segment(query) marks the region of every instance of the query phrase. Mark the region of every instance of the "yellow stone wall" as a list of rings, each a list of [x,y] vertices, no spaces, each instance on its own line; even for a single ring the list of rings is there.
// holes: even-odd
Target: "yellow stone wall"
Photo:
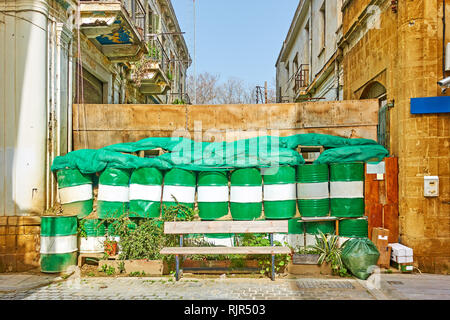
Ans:
[[[402,243],[414,249],[415,262],[421,271],[437,273],[449,273],[450,259],[450,114],[411,115],[410,110],[410,99],[417,97],[438,96],[442,93],[436,82],[443,78],[442,67],[443,59],[442,54],[443,10],[442,1],[410,0],[398,0],[398,13],[391,11],[391,1],[366,1],[350,1],[344,9],[343,15],[344,25],[344,41],[342,45],[344,57],[344,99],[359,99],[365,87],[376,80],[386,87],[388,101],[394,101],[394,106],[390,111],[390,153],[399,157],[399,202],[400,238]],[[375,4],[381,8],[381,29],[368,29],[361,18],[367,6]],[[426,199],[423,195],[424,176],[429,175],[439,176],[440,197]],[[446,42],[450,42],[450,22],[448,18]],[[450,18],[450,0],[446,1],[446,16]],[[355,36],[362,31],[364,36]]]
[[[20,272],[29,270],[39,268],[40,234],[40,217],[34,216],[28,217],[0,217],[0,272]]]

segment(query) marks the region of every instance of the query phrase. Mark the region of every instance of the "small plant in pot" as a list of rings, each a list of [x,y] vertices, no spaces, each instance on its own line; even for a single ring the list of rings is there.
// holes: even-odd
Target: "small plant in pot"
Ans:
[[[317,263],[321,265],[324,263],[328,263],[331,267],[333,274],[338,275],[342,277],[349,276],[349,274],[343,263],[341,256],[341,249],[339,248],[338,241],[339,237],[333,234],[331,235],[326,235],[319,230],[319,237],[316,236],[316,244],[312,248],[318,251],[320,255]]]
[[[117,241],[108,239],[104,241],[104,252],[109,256],[113,256],[117,254],[118,250],[117,251],[118,245]]]

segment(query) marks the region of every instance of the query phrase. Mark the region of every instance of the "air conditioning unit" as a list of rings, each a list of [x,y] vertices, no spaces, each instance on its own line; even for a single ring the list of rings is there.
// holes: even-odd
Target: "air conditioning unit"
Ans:
[[[447,43],[446,52],[446,56],[445,69],[446,71],[450,71],[450,43]]]

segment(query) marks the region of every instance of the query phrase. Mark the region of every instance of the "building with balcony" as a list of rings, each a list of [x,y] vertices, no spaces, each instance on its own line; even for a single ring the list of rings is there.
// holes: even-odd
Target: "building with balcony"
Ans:
[[[112,103],[173,103],[176,99],[186,101],[185,93],[186,71],[191,62],[187,47],[170,0],[136,0],[104,1],[80,0],[79,7],[81,42],[81,60],[83,64],[83,79],[86,83],[87,93],[84,97],[86,103],[94,100]],[[115,83],[108,84],[113,80],[100,71],[106,65],[110,68],[110,73],[114,75]],[[109,59],[105,64],[103,56]],[[97,54],[97,58],[90,57]],[[97,85],[91,83],[96,81]]]
[[[0,238],[0,271],[22,271],[38,264],[39,252],[30,247],[31,237],[39,237],[39,234],[25,234],[23,230],[28,227],[39,226],[39,217],[56,202],[56,182],[49,168],[54,158],[73,150],[72,124],[86,122],[85,115],[73,113],[73,104],[113,104],[124,104],[133,103],[146,104],[188,102],[185,92],[186,71],[191,62],[190,56],[170,0],[0,0],[0,128],[0,198],[0,230],[11,229],[7,244]],[[89,143],[85,143],[84,148],[89,148]]]
[[[340,62],[341,58],[337,44],[341,36],[342,20],[342,0],[300,0],[286,38],[283,43],[276,65],[276,85],[278,102],[295,102],[315,100],[319,99],[326,100],[342,100],[342,68]]]

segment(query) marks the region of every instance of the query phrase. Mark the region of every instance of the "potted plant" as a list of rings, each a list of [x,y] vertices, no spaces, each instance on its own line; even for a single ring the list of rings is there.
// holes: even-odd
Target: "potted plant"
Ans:
[[[333,234],[331,235],[326,235],[319,230],[319,237],[316,236],[316,244],[311,247],[319,252],[319,257],[317,261],[318,265],[328,264],[331,268],[333,274],[341,276],[341,277],[349,275],[342,261],[341,254],[341,250],[339,246],[338,241],[339,237]]]
[[[117,241],[108,239],[104,241],[104,252],[109,256],[114,256],[117,254],[118,250],[117,251],[118,245]]]
[[[297,248],[297,249],[293,256],[293,264],[317,265],[320,256],[320,252],[310,246],[309,246],[302,248],[304,247]]]

